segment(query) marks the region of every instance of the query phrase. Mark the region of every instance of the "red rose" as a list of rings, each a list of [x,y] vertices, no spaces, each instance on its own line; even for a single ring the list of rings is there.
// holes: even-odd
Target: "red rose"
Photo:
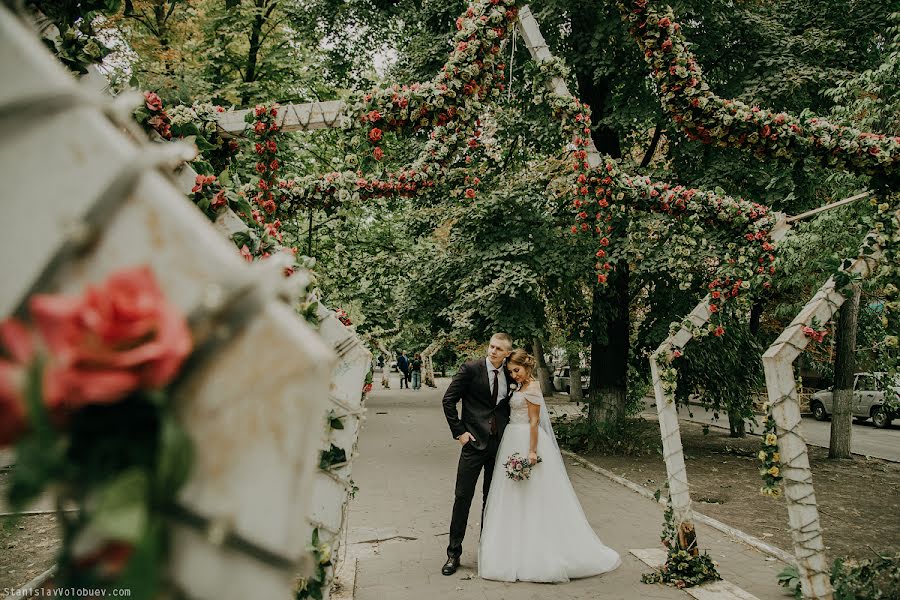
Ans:
[[[673,44],[671,40],[667,39],[662,43],[661,47],[664,52],[668,52],[671,51]]]
[[[465,191],[465,197],[469,199],[473,199],[476,197],[476,193],[474,189],[468,187]]]
[[[607,282],[607,275],[603,274],[597,274],[597,282],[603,284]]]
[[[268,140],[266,143],[266,148],[269,152],[273,153],[277,152],[277,143],[273,140]]]
[[[383,156],[383,151],[380,147],[376,147],[373,151],[373,157],[378,161],[382,160]]]
[[[277,171],[280,167],[280,163],[278,159],[273,159],[269,164],[269,170],[275,172],[273,171]]]
[[[266,110],[266,108],[262,105],[257,105],[254,110],[254,114],[257,118],[261,117],[265,114]]]
[[[149,92],[144,92],[145,102],[147,108],[152,111],[161,111],[163,106],[161,99],[156,93],[147,91]]]
[[[609,245],[609,241],[608,238],[604,237],[600,240],[600,245],[605,247]]]
[[[276,117],[278,113],[278,109],[277,105],[275,106],[274,106],[269,110],[269,114],[273,117]]]
[[[261,174],[264,174],[266,171],[266,163],[264,162],[260,162],[256,164],[256,171]]]
[[[49,350],[52,359],[46,368],[44,395],[49,409],[76,409],[87,404],[115,402],[138,388],[162,388],[171,382],[191,350],[192,342],[186,320],[177,307],[169,303],[158,286],[152,271],[146,266],[115,271],[102,285],[88,288],[82,297],[55,295],[35,295],[30,302],[30,310],[35,324]]]
[[[383,131],[378,128],[373,128],[368,135],[369,140],[373,143],[376,143],[382,139]]]
[[[267,127],[265,123],[265,122],[260,121],[255,124],[254,129],[255,133],[260,134],[264,133],[266,131]]]
[[[382,118],[382,115],[376,110],[372,110],[367,116],[369,121],[374,123]]]
[[[227,199],[224,190],[217,193],[212,200],[210,206],[215,209],[221,208],[227,205]]]
[[[725,332],[725,331],[724,327],[720,326],[719,326],[714,330],[714,335],[718,337],[722,336]]]
[[[671,24],[671,20],[667,17],[665,17],[659,20],[659,27],[662,28],[668,28]]]

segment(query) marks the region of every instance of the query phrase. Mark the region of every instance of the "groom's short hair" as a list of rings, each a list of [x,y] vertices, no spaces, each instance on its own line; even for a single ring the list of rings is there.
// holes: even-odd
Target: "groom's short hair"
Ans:
[[[502,332],[497,332],[492,335],[492,339],[496,338],[497,339],[502,341],[506,343],[510,350],[513,345],[513,341],[510,335]]]

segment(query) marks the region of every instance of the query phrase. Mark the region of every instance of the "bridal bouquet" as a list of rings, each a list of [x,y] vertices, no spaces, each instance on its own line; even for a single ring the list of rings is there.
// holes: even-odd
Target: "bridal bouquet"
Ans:
[[[522,456],[517,452],[510,455],[504,464],[506,471],[507,477],[515,481],[523,481],[529,479],[533,465],[530,464],[527,458]],[[536,464],[543,461],[538,455]]]

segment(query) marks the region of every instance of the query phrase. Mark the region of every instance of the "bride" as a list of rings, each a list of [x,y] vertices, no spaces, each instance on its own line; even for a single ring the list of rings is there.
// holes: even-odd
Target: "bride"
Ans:
[[[511,415],[499,446],[491,487],[485,509],[478,559],[479,574],[482,578],[503,581],[564,582],[570,579],[592,576],[611,571],[621,564],[618,553],[604,545],[594,532],[587,520],[570,482],[550,424],[549,417],[538,382],[531,377],[536,360],[524,350],[518,348],[508,357],[507,366],[519,389],[514,392],[510,401]],[[507,478],[504,463],[514,452],[526,457],[532,466],[530,478],[522,482]]]

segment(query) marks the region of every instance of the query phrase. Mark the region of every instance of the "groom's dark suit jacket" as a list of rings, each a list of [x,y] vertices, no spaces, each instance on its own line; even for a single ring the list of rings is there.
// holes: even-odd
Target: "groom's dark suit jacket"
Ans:
[[[446,418],[454,439],[467,431],[474,436],[475,442],[469,442],[475,449],[482,450],[487,447],[491,428],[491,421],[495,419],[498,439],[502,435],[509,420],[510,412],[509,400],[513,390],[514,383],[504,366],[500,370],[499,377],[506,377],[507,395],[495,404],[491,397],[491,390],[485,358],[466,361],[452,380],[443,397],[443,406]],[[462,415],[458,416],[456,405],[462,399]]]

